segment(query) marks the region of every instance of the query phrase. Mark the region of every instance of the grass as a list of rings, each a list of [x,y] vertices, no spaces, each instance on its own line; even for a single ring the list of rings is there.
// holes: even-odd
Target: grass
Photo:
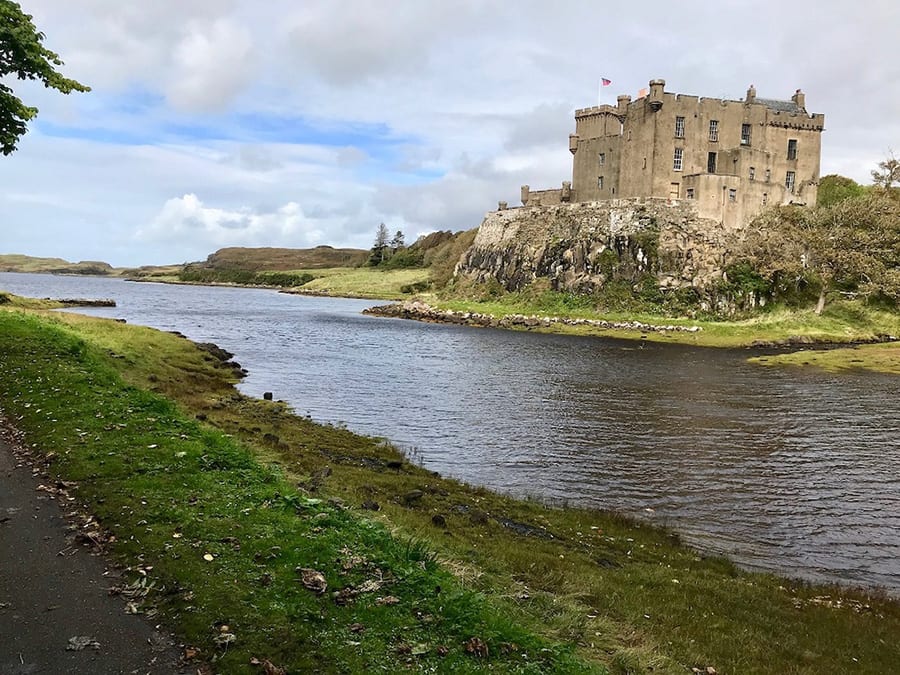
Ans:
[[[291,270],[293,274],[312,273],[316,278],[305,284],[300,291],[326,295],[391,300],[401,299],[410,295],[402,290],[405,286],[429,280],[429,270],[416,268],[412,269],[382,270],[370,267],[361,267],[351,268],[341,267],[338,268]]]
[[[108,354],[60,325],[12,311],[0,313],[4,409],[26,433],[30,444],[54,450],[49,470],[78,485],[77,495],[113,535],[112,554],[135,573],[134,581],[152,589],[140,610],[162,615],[224,672],[252,672],[250,658],[267,659],[292,672],[394,672],[411,668],[452,672],[602,672],[574,656],[570,647],[542,638],[511,619],[475,590],[466,588],[436,562],[435,554],[422,539],[392,535],[384,525],[356,514],[339,502],[298,490],[279,468],[259,460],[248,446],[189,417],[160,395],[123,384]],[[149,331],[137,339],[151,351],[160,344]]]
[[[821,350],[806,350],[769,356],[754,357],[748,360],[755,363],[774,366],[809,366],[832,372],[842,372],[856,370],[865,370],[893,374],[900,374],[900,343],[891,343],[887,344],[861,345],[848,348]]]
[[[117,271],[105,262],[85,261],[75,263],[59,258],[45,258],[16,254],[0,254],[0,271],[36,273],[100,274],[112,274]]]
[[[874,594],[805,584],[739,570],[729,562],[683,547],[673,534],[599,511],[556,508],[467,486],[409,464],[391,445],[293,415],[284,404],[248,399],[233,390],[229,370],[185,340],[170,334],[76,315],[0,311],[0,399],[33,444],[57,452],[51,470],[79,482],[78,494],[117,535],[116,554],[133,567],[150,565],[157,591],[148,600],[194,644],[221,659],[222,672],[243,672],[249,657],[268,658],[297,672],[315,668],[347,672],[386,672],[409,669],[461,672],[485,670],[549,672],[682,673],[712,665],[720,673],[896,672],[900,664],[900,604]],[[390,585],[340,606],[330,595],[316,596],[297,582],[297,566],[322,570],[332,591],[389,577]],[[486,641],[490,657],[481,660],[465,650],[473,636]],[[214,643],[223,621],[238,640],[226,649]],[[397,605],[377,604],[375,597],[398,597]],[[363,634],[352,633],[354,622],[367,626]]]
[[[900,336],[900,313],[869,307],[858,301],[839,301],[829,304],[820,316],[811,309],[774,308],[751,318],[731,321],[696,320],[682,317],[676,318],[649,314],[619,313],[600,313],[575,299],[566,300],[566,295],[549,302],[535,302],[527,296],[510,294],[501,298],[487,301],[429,298],[433,306],[459,311],[478,312],[499,317],[509,314],[518,314],[640,322],[653,325],[698,326],[703,330],[694,333],[669,331],[659,332],[620,330],[605,330],[593,327],[559,324],[534,330],[564,333],[598,335],[715,347],[779,346],[823,343],[836,344],[871,341],[886,335]],[[862,368],[900,374],[896,348],[890,345],[859,350],[855,348],[828,350],[827,354],[810,360],[807,352],[767,359],[766,363],[802,363],[806,361],[831,369]]]

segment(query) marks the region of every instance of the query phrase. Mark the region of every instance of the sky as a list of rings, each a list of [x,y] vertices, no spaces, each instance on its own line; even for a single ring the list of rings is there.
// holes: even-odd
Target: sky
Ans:
[[[763,98],[788,99],[798,87],[805,92],[808,111],[826,114],[821,174],[840,173],[868,185],[872,168],[892,150],[900,152],[900,62],[895,51],[900,29],[900,4],[896,0],[822,1],[812,4],[765,0],[645,0],[639,3],[527,0],[161,0],[19,0],[45,37],[45,45],[63,58],[62,73],[92,87],[92,92],[65,96],[34,83],[6,80],[17,94],[40,111],[14,154],[0,158],[0,252],[135,266],[196,261],[225,246],[341,247],[370,248],[380,222],[405,233],[407,242],[430,231],[471,229],[501,200],[518,205],[520,186],[555,187],[572,176],[567,134],[574,131],[573,110],[636,94],[653,78],[666,79],[666,91],[741,100],[751,82]]]

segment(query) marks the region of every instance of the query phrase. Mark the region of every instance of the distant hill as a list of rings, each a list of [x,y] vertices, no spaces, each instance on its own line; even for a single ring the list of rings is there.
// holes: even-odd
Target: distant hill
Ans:
[[[96,261],[82,261],[75,263],[59,258],[46,258],[15,254],[1,254],[0,259],[0,272],[54,273],[61,274],[106,275],[114,274],[116,270],[106,262]]]
[[[340,267],[355,267],[364,263],[370,254],[368,250],[345,248],[337,249],[326,245],[308,249],[276,248],[272,247],[252,248],[233,247],[220,249],[208,257],[205,263],[193,264],[197,266],[220,270],[279,271],[306,269],[318,269]]]

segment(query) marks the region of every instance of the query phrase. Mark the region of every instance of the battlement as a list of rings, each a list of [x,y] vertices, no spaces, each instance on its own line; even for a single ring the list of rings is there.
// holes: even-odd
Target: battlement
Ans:
[[[616,97],[616,105],[598,105],[575,109],[575,132],[569,135],[568,147],[573,157],[572,181],[559,189],[533,191],[523,185],[521,201],[526,207],[632,199],[661,199],[672,203],[690,202],[701,216],[736,228],[771,204],[814,203],[820,168],[821,136],[825,123],[824,114],[807,112],[805,95],[799,88],[787,99],[758,98],[755,86],[748,87],[744,100],[665,92],[665,80],[653,78],[635,99],[625,93]]]
[[[576,109],[575,114],[575,119],[607,114],[618,115],[618,108],[610,105],[600,105],[587,108]]]

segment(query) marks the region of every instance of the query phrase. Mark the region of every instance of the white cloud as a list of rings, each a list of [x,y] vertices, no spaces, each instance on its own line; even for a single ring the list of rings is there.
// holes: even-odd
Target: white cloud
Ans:
[[[572,110],[639,90],[653,77],[665,77],[669,91],[740,99],[751,81],[764,97],[785,98],[802,86],[811,110],[827,114],[821,173],[841,172],[863,182],[889,147],[899,152],[900,65],[893,48],[900,7],[894,0],[871,0],[863,11],[836,0],[822,0],[814,9],[768,1],[733,0],[714,13],[695,0],[610,6],[571,0],[550,3],[528,0],[513,5],[495,0],[383,0],[269,0],[263,4],[246,0],[21,0],[52,48],[67,62],[62,72],[93,86],[92,94],[63,96],[34,84],[13,84],[29,103],[40,107],[39,119],[13,156],[0,159],[5,250],[133,265],[201,259],[219,245],[368,246],[379,221],[412,235],[432,229],[474,228],[499,199],[517,204],[520,184],[550,188],[571,177],[567,137],[574,128]],[[612,86],[597,90],[600,76],[614,80]]]
[[[194,24],[175,49],[173,62],[175,66],[171,84],[166,90],[168,98],[176,109],[201,112],[221,109],[241,91],[252,77],[254,70],[253,40],[248,31],[229,20],[220,18],[209,25]]]
[[[138,230],[134,236],[137,241],[158,242],[163,241],[174,244],[201,241],[214,248],[235,245],[241,246],[260,245],[273,240],[287,240],[298,246],[315,245],[323,234],[305,217],[300,206],[295,202],[289,202],[270,212],[256,212],[248,208],[231,210],[207,206],[193,193],[167,200],[159,212],[152,220],[147,228]]]

